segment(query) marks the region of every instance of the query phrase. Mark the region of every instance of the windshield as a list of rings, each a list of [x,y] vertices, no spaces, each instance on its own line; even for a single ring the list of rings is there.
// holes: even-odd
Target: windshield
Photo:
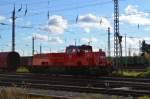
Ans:
[[[87,45],[83,45],[81,46],[70,46],[66,48],[66,53],[72,53],[83,52],[87,53],[85,52],[92,52],[92,47]]]

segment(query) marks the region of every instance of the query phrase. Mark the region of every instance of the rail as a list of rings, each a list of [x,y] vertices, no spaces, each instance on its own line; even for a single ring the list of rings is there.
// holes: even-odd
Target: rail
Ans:
[[[39,74],[0,74],[0,82],[1,80],[0,86],[12,86],[12,84],[14,84],[19,87],[34,88],[38,89],[53,90],[59,90],[76,92],[95,93],[108,94],[112,95],[133,96],[145,96],[143,95],[149,96],[150,94],[150,79],[142,78],[133,78],[109,77],[80,77],[76,77],[68,75],[57,75]]]

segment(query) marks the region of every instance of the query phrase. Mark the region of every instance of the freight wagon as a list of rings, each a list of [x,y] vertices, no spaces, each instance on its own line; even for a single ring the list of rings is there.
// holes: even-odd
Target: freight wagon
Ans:
[[[12,71],[16,70],[20,65],[20,55],[16,52],[0,52],[0,68],[1,70]]]

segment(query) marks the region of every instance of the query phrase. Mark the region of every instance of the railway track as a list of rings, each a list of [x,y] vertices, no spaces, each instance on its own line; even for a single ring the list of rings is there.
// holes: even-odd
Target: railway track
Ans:
[[[38,89],[53,90],[60,90],[76,92],[96,93],[108,94],[119,95],[128,95],[137,96],[150,95],[150,79],[138,78],[132,78],[106,77],[97,77],[79,76],[61,75],[57,76],[59,75],[38,74],[0,74],[0,86],[12,86],[12,84],[13,84],[19,87],[34,88]]]

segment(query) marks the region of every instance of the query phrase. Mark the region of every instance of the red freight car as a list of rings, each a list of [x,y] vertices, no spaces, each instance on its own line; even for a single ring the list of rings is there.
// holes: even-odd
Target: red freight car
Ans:
[[[68,70],[74,71],[77,70],[78,72],[80,69],[82,73],[83,71],[81,70],[88,71],[90,70],[90,73],[93,70],[99,71],[103,70],[102,71],[106,70],[106,71],[110,70],[111,66],[106,59],[106,57],[105,52],[104,52],[100,50],[96,52],[93,52],[92,50],[92,46],[86,45],[82,45],[80,46],[69,46],[67,47],[65,52],[63,53],[51,53],[41,54],[37,54],[33,56],[33,60],[32,64],[34,69],[37,68],[46,68],[47,70],[49,69],[54,71],[55,70],[60,70],[58,71],[65,70],[65,71]]]
[[[23,56],[21,57],[20,58],[20,66],[26,66],[24,67],[28,66],[31,66],[32,64],[32,56]]]
[[[16,52],[0,52],[0,69],[11,70],[16,70],[18,66],[19,68],[20,65],[20,55]]]

